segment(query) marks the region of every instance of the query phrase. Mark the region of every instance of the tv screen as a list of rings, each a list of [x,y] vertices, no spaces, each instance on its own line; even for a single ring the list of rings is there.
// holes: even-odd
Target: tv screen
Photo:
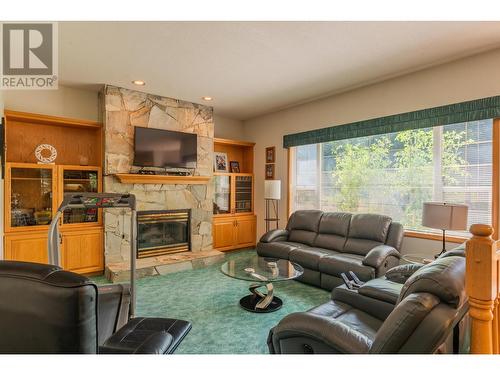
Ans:
[[[134,154],[134,165],[144,167],[156,167],[195,168],[197,160],[197,135],[188,133],[149,128],[135,127]]]

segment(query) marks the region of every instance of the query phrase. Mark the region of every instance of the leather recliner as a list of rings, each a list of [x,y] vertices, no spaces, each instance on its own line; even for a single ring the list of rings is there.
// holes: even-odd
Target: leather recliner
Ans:
[[[450,253],[425,266],[403,265],[392,270],[384,277],[367,282],[357,290],[350,290],[342,286],[335,289],[332,293],[332,300],[307,312],[290,314],[283,319],[270,332],[268,342],[270,352],[281,354],[324,353],[409,353],[430,354],[440,352],[447,353],[467,351],[468,305],[465,293],[465,258],[457,253]],[[397,282],[406,279],[403,285]]]
[[[387,270],[399,264],[401,246],[403,238],[403,228],[401,224],[394,222],[388,216],[373,214],[354,214],[338,212],[324,212],[317,210],[300,210],[295,212],[290,217],[285,230],[279,229],[270,231],[264,234],[257,245],[257,252],[259,256],[283,259],[287,259],[300,265],[304,268],[304,274],[297,280],[329,290],[342,284],[341,273],[351,271],[355,272],[363,282],[384,275]]]
[[[128,354],[168,354],[173,352],[191,328],[191,323],[182,320],[162,318],[132,318],[114,334],[99,345],[98,325],[98,288],[92,281],[83,276],[63,270],[57,266],[34,263],[11,261],[0,261],[0,353],[9,354],[105,353]]]

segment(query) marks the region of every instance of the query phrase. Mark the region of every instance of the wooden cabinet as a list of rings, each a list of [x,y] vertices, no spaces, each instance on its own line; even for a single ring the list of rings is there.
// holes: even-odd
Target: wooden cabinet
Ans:
[[[61,261],[64,268],[73,272],[86,273],[96,272],[102,270],[104,263],[102,247],[103,239],[103,233],[101,229],[90,229],[83,231],[65,231],[61,232]]]
[[[41,263],[47,263],[48,259],[47,246],[47,232],[37,232],[35,233],[22,234],[18,233],[12,234],[5,234],[4,239],[5,248],[4,258],[7,260],[12,260]]]
[[[213,240],[214,248],[219,249],[230,249],[234,247],[235,243],[235,220],[232,218],[218,218],[214,217],[213,222]]]
[[[256,246],[256,217],[254,213],[254,186],[253,163],[253,153],[254,143],[221,139],[214,139],[214,151],[227,154],[228,161],[236,161],[239,165],[239,171],[229,171],[225,173],[218,172],[214,174],[214,205],[213,228],[213,241],[215,249],[223,251]]]
[[[257,217],[253,216],[243,217],[239,217],[236,221],[236,245],[243,247],[255,246],[256,240],[256,218]]]
[[[256,245],[256,216],[252,215],[243,215],[245,216],[225,217],[219,217],[215,216],[213,220],[213,238],[214,248],[221,251],[237,249],[248,247],[252,247]]]
[[[64,193],[95,192],[102,192],[101,159],[102,131],[100,123],[17,112],[5,110],[5,132],[6,154],[4,189],[4,221],[5,233],[4,237],[5,259],[44,263],[48,262],[47,245],[47,234],[50,222],[63,199]],[[65,211],[59,223],[59,231],[62,237],[61,252],[62,265],[66,269],[82,273],[99,272],[103,270],[103,230],[101,213],[96,210],[80,208]],[[33,150],[41,143],[49,143],[57,149],[57,157],[54,164],[37,164]],[[77,163],[93,164],[82,166]]]

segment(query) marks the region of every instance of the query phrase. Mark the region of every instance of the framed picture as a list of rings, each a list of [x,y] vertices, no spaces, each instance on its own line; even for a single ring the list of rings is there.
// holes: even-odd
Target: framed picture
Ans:
[[[270,180],[274,179],[275,171],[275,164],[266,164],[265,167],[265,178],[266,180]]]
[[[240,173],[239,161],[230,161],[230,171],[233,173]]]
[[[275,151],[275,146],[271,146],[273,147],[267,147],[266,150],[266,163],[275,163],[275,155],[276,149]]]
[[[227,154],[225,153],[219,152],[215,152],[214,155],[214,171],[217,172],[228,172],[228,161]]]

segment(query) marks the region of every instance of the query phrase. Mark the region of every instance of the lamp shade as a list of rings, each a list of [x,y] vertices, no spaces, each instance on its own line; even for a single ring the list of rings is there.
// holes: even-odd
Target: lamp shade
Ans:
[[[266,180],[265,183],[265,188],[264,197],[265,199],[280,200],[281,198],[281,180]]]
[[[436,229],[449,230],[467,230],[467,222],[468,206],[460,204],[437,202],[425,202],[423,205],[422,224],[423,226]]]

